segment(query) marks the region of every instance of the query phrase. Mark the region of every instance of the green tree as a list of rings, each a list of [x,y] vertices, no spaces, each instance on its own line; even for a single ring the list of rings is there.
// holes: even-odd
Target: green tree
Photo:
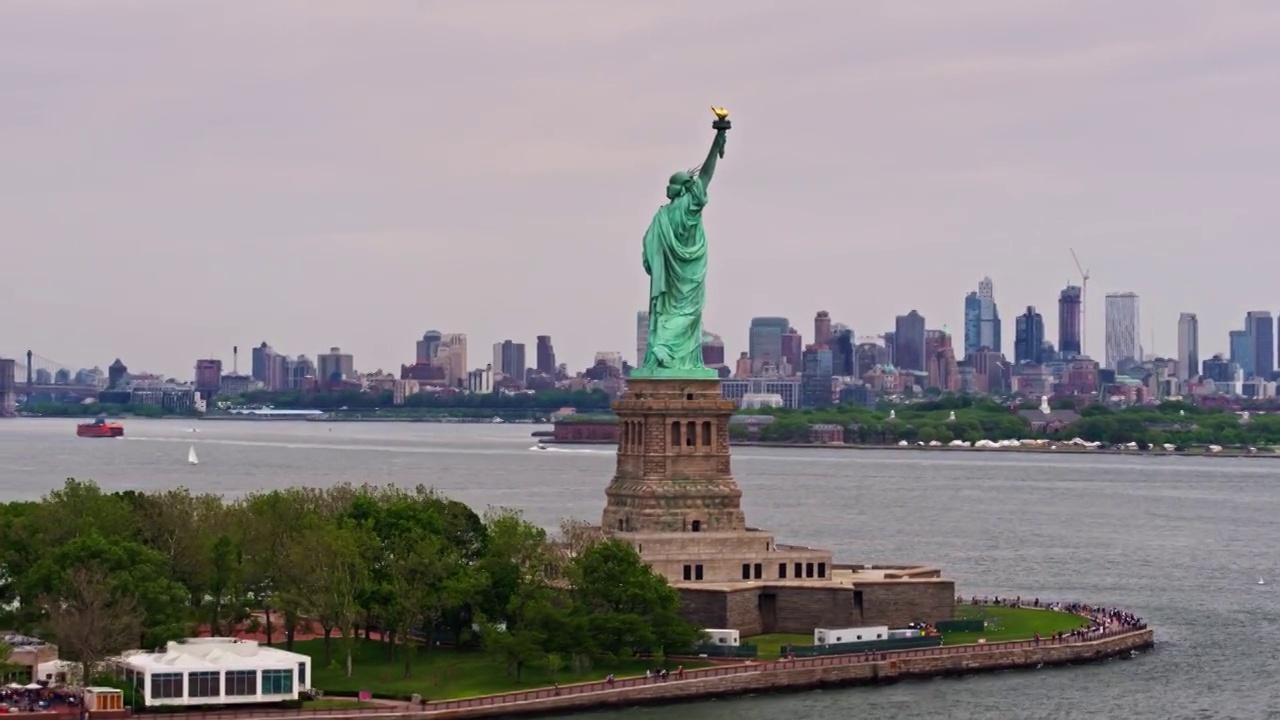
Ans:
[[[569,570],[575,614],[584,619],[598,650],[617,656],[636,648],[684,649],[694,645],[701,632],[681,618],[679,594],[643,562],[633,546],[615,539],[609,539],[589,547],[571,562]]]

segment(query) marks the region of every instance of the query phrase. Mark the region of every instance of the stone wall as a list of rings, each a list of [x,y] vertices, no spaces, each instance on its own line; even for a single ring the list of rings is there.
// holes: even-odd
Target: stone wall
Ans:
[[[860,656],[836,656],[796,661],[735,665],[700,672],[699,677],[672,681],[629,682],[625,687],[584,692],[562,687],[560,696],[551,691],[537,691],[524,694],[519,702],[501,702],[488,698],[436,704],[423,713],[402,718],[466,718],[509,717],[543,713],[581,711],[770,692],[802,690],[826,686],[852,685],[892,681],[902,678],[920,678],[1087,662],[1123,655],[1153,646],[1153,632],[1147,629],[1082,643],[1003,643],[985,647],[981,645],[934,648],[888,653],[870,659]]]
[[[851,626],[876,625],[900,626],[917,621],[934,622],[941,619],[949,619],[954,616],[955,598],[956,594],[954,581],[942,579],[924,580],[895,580],[859,582],[853,587]]]
[[[850,627],[859,624],[853,620],[851,588],[844,586],[833,586],[829,588],[801,587],[790,588],[786,587],[769,588],[777,597],[777,620],[774,632],[811,635],[815,628]]]
[[[855,586],[818,583],[797,584],[755,583],[734,588],[697,588],[684,583],[676,587],[682,599],[682,615],[699,627],[737,629],[745,636],[775,632],[809,634],[816,628],[855,627],[873,625],[900,627],[916,621],[934,622],[954,617],[955,582],[936,578],[932,580],[902,580],[861,583]]]

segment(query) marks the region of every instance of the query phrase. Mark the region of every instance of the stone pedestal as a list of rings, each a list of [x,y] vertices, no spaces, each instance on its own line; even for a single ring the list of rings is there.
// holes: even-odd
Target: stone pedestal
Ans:
[[[602,529],[607,532],[646,533],[745,531],[746,525],[740,502],[742,493],[731,476],[728,424],[736,404],[721,398],[719,379],[632,378],[628,383],[628,394],[612,405],[619,418],[619,439],[616,473],[606,491],[607,504],[603,514]]]

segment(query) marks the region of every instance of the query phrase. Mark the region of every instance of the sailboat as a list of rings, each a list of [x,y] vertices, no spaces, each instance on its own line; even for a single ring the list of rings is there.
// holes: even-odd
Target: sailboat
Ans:
[[[194,446],[190,446],[188,456],[188,463],[191,465],[196,465],[200,463],[198,459],[195,451]]]
[[[1259,585],[1264,585],[1265,581],[1263,577],[1259,577],[1257,583]]]

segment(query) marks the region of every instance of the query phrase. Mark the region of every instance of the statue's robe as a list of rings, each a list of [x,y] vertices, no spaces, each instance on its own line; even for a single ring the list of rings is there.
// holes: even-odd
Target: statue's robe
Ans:
[[[705,281],[707,269],[707,243],[702,221],[702,211],[707,202],[707,192],[702,182],[696,178],[684,186],[685,192],[657,211],[643,239],[643,262],[646,273],[650,276],[648,345],[643,368],[670,370],[705,370],[702,358],[702,316],[705,300]]]

